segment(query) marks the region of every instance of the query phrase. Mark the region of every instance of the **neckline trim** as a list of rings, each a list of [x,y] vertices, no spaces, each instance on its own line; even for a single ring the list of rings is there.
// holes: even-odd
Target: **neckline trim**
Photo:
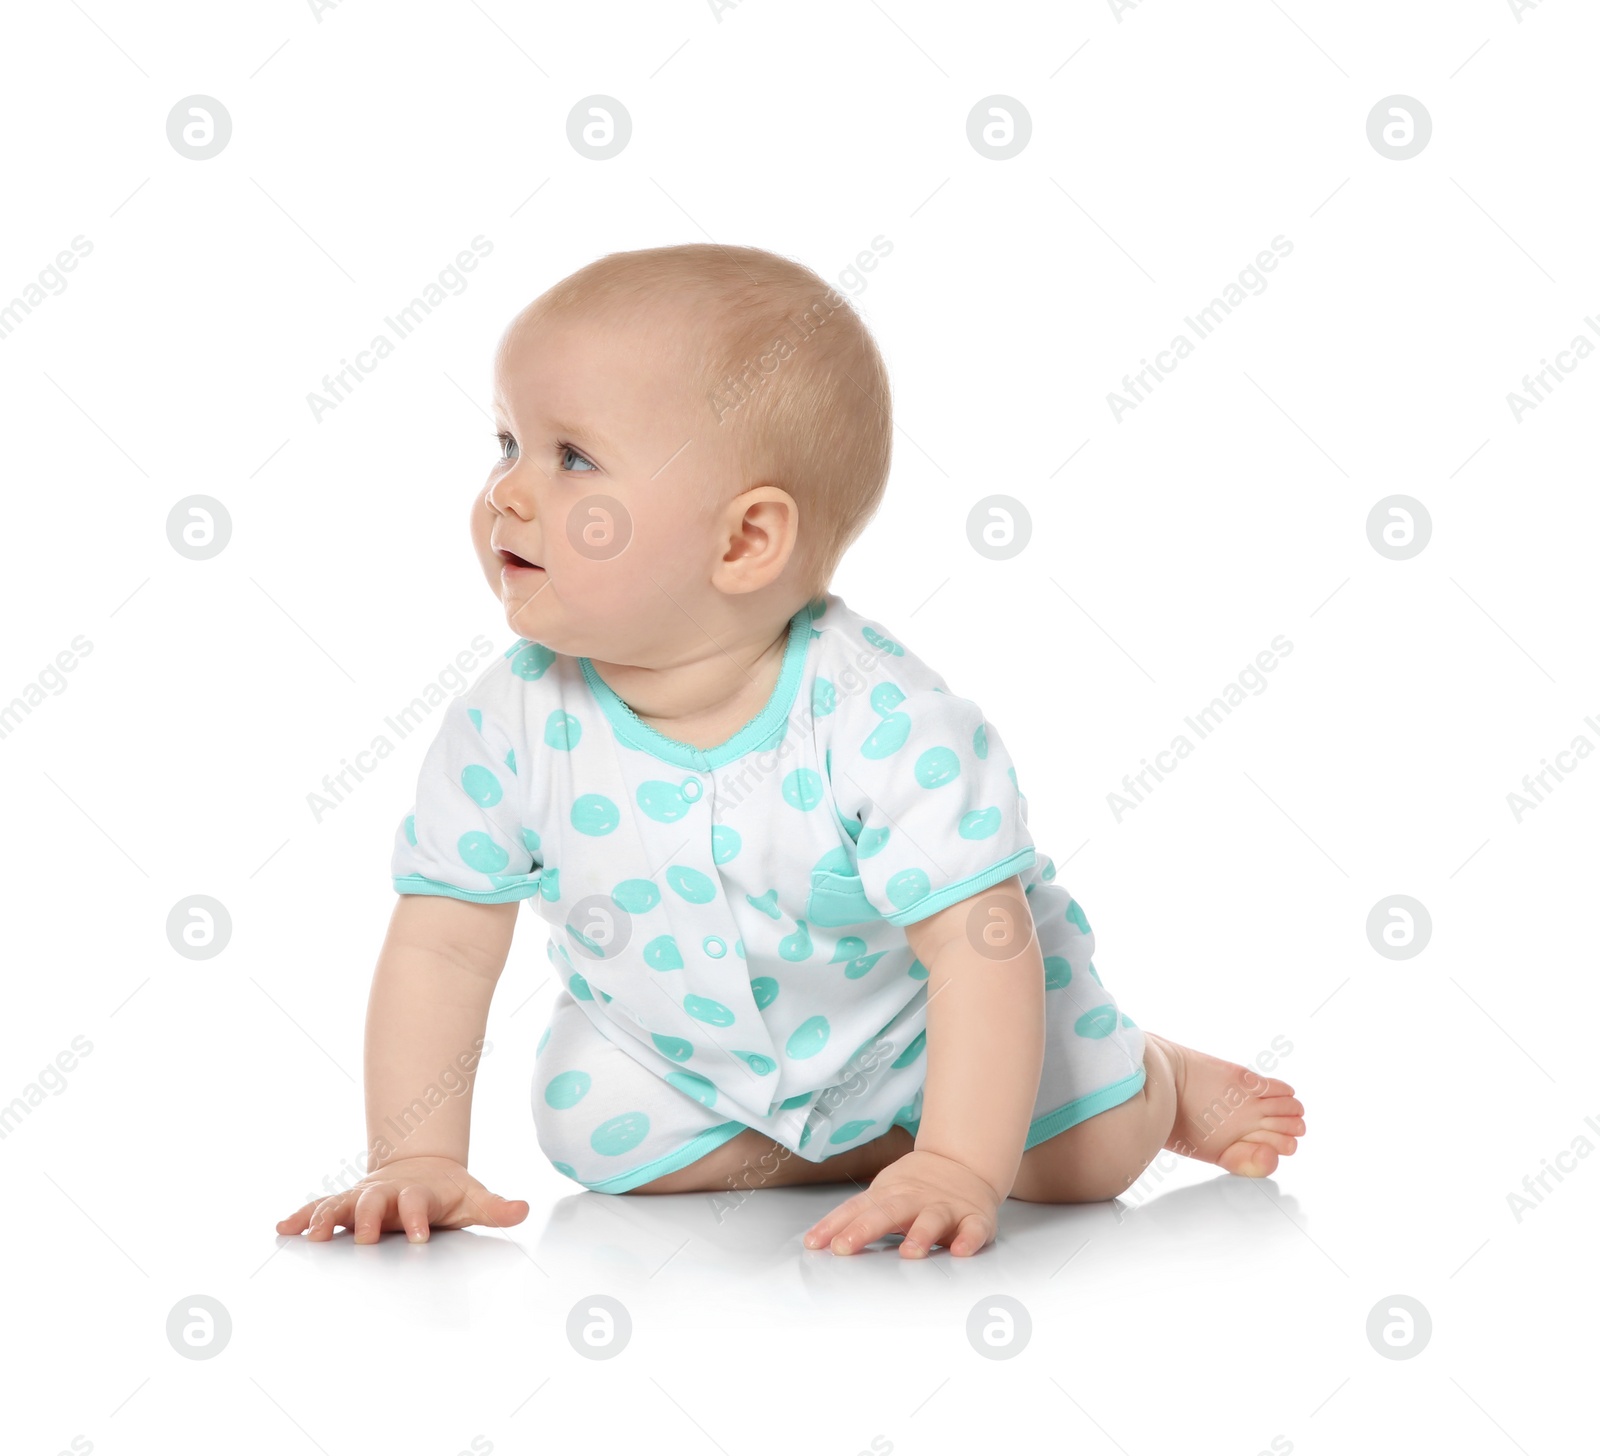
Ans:
[[[808,601],[791,617],[780,672],[768,701],[758,714],[721,743],[704,750],[667,736],[638,717],[600,676],[587,656],[577,659],[587,685],[621,742],[680,767],[709,771],[763,747],[784,733],[803,674],[817,603]]]

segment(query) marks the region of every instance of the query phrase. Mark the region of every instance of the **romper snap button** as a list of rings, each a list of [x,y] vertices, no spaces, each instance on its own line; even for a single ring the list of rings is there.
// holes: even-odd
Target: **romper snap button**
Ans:
[[[705,937],[702,943],[702,948],[708,955],[719,959],[725,956],[727,952],[727,945],[721,938],[714,935],[710,935]]]
[[[690,777],[685,779],[680,786],[680,792],[685,800],[689,802],[696,802],[702,796],[702,785],[698,779]]]

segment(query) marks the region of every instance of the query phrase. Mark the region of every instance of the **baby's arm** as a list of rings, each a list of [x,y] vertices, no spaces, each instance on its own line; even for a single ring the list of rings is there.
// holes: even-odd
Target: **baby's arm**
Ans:
[[[429,1227],[504,1226],[522,1222],[529,1205],[499,1198],[467,1173],[472,1087],[493,991],[507,959],[519,902],[485,905],[437,895],[401,895],[396,904],[374,974],[366,1023],[364,1075],[368,1137],[368,1174],[348,1191],[309,1203],[276,1225],[279,1233],[297,1234],[309,1228],[311,1240],[331,1240],[336,1226],[353,1227],[357,1242],[375,1242],[382,1230],[404,1229],[412,1241],[426,1241]]]
[[[867,1191],[847,1201],[807,1232],[805,1244],[850,1254],[890,1232],[904,1231],[903,1256],[921,1256],[942,1242],[957,1256],[976,1253],[995,1236],[998,1210],[1015,1182],[1038,1089],[1044,1053],[1044,965],[1021,883],[1016,876],[906,927],[908,943],[928,970],[926,1069],[922,1115],[914,1150],[883,1170]]]

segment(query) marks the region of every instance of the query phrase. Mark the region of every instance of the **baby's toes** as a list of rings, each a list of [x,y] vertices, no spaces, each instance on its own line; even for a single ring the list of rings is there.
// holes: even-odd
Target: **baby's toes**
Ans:
[[[1251,1109],[1263,1118],[1302,1118],[1305,1111],[1303,1104],[1293,1096],[1256,1098],[1250,1103]]]
[[[1276,1169],[1279,1159],[1279,1152],[1266,1142],[1255,1141],[1252,1134],[1237,1141],[1222,1151],[1218,1158],[1219,1165],[1234,1175],[1255,1178],[1267,1177]],[[1293,1139],[1285,1139],[1291,1144],[1285,1151],[1294,1152]]]

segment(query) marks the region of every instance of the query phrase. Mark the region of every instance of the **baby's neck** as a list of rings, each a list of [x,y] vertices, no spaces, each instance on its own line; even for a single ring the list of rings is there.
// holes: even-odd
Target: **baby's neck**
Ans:
[[[768,626],[736,638],[710,642],[671,667],[653,668],[590,661],[606,683],[642,721],[668,737],[704,751],[718,746],[760,713],[770,698],[780,674],[790,628],[787,618],[774,631]]]

